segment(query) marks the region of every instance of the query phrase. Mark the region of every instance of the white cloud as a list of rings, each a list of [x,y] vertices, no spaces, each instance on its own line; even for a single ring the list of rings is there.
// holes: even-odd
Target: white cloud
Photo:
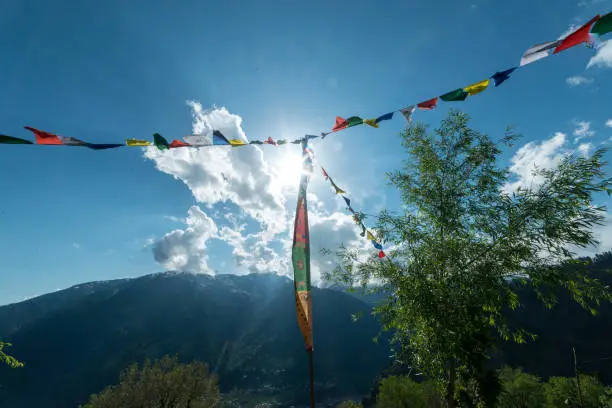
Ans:
[[[261,148],[254,146],[240,148],[221,147],[183,148],[161,151],[154,147],[146,148],[145,156],[155,162],[157,169],[169,174],[182,181],[188,186],[197,201],[211,206],[216,203],[230,201],[236,204],[251,217],[262,223],[267,233],[267,240],[284,229],[285,209],[281,186],[273,182],[273,173],[265,160]],[[242,118],[230,113],[224,107],[204,111],[199,103],[190,102],[194,117],[193,130],[194,134],[210,134],[212,129],[219,130],[228,138],[246,140],[246,137],[241,127]]]
[[[213,220],[197,206],[193,206],[189,209],[187,218],[184,221],[187,226],[184,230],[177,229],[168,233],[160,240],[155,243],[153,247],[153,252],[155,260],[168,270],[173,270],[185,272],[204,273],[212,273],[207,263],[207,241],[211,238],[217,236],[217,226]]]
[[[612,40],[608,40],[601,43],[597,50],[596,55],[592,56],[587,64],[587,68],[596,67],[608,68],[612,68]]]
[[[566,83],[571,87],[575,87],[581,85],[590,84],[594,82],[595,81],[591,78],[587,78],[582,76],[576,75],[578,76],[574,76],[566,78]]]
[[[287,203],[285,192],[293,199],[297,193],[298,173],[294,183],[292,171],[286,171],[301,157],[292,154],[289,146],[266,150],[266,156],[271,162],[265,160],[262,149],[255,145],[242,148],[227,148],[173,149],[163,152],[153,147],[145,149],[145,157],[154,161],[157,169],[171,175],[186,184],[197,201],[210,207],[215,204],[229,202],[236,205],[238,211],[215,211],[211,218],[196,206],[192,207],[186,220],[187,228],[172,231],[152,246],[156,261],[166,268],[182,271],[214,273],[207,263],[207,249],[206,242],[210,239],[219,239],[231,247],[235,266],[223,273],[271,272],[291,276],[291,236],[295,202]],[[320,254],[320,248],[336,250],[340,242],[351,247],[362,247],[368,242],[359,236],[359,231],[349,215],[341,213],[329,213],[322,202],[314,194],[309,193],[309,218],[311,229],[311,272],[313,282],[317,282],[322,272],[332,267],[334,259]],[[242,119],[223,108],[205,110],[197,103],[190,102],[194,120],[192,133],[208,135],[213,130],[219,130],[229,138],[247,140],[240,124]],[[249,219],[258,220],[258,226],[253,226]],[[217,227],[215,220],[225,225]]]
[[[593,148],[594,147],[592,143],[583,143],[579,145],[577,149],[582,155],[587,156],[591,153],[590,152]]]
[[[581,139],[594,136],[595,135],[595,131],[591,130],[590,125],[591,127],[591,122],[583,121],[579,121],[577,122],[576,123],[576,127],[573,133],[575,137],[574,139],[574,143],[578,143]]]
[[[558,165],[566,153],[563,150],[567,137],[565,133],[557,132],[549,139],[545,140],[540,143],[534,142],[530,142],[521,147],[514,155],[511,160],[510,172],[518,179],[505,185],[503,191],[510,193],[520,187],[527,187],[539,184],[542,180],[540,176],[534,176],[533,172],[536,168],[553,168]]]
[[[608,119],[605,123],[606,128],[607,127],[611,127],[612,129],[612,119]]]

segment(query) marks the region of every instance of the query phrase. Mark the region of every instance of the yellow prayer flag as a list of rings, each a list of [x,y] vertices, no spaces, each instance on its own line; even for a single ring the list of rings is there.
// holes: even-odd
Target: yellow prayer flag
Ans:
[[[379,128],[379,124],[376,121],[376,119],[366,119],[362,122],[376,128]]]
[[[375,241],[375,237],[373,235],[370,231],[367,231],[367,239],[370,241]]]
[[[150,146],[151,144],[151,142],[144,140],[138,140],[134,138],[126,140],[126,145],[129,146]]]
[[[485,90],[488,86],[491,80],[487,79],[482,81],[481,81],[468,86],[464,88],[464,91],[468,93],[468,95],[472,96],[481,92]]]
[[[229,140],[231,146],[241,146],[246,145],[246,142],[243,141],[238,139],[231,139],[233,140]]]
[[[345,191],[336,186],[335,185],[336,194],[345,194]]]

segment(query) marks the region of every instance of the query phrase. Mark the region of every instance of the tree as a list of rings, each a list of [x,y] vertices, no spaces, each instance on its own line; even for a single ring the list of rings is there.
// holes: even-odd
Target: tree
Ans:
[[[384,210],[378,215],[377,238],[389,248],[387,259],[380,260],[373,256],[364,261],[359,251],[343,248],[338,251],[339,265],[327,278],[345,285],[367,287],[371,281],[380,282],[379,290],[388,292],[387,300],[375,309],[385,329],[393,331],[399,357],[438,382],[445,390],[447,406],[454,407],[458,392],[455,384],[477,382],[484,377],[484,364],[498,338],[521,343],[536,336],[520,328],[509,328],[502,314],[505,308],[517,309],[521,303],[514,289],[519,285],[531,287],[547,307],[552,307],[556,299],[553,290],[560,285],[568,289],[575,300],[590,311],[601,299],[610,299],[610,294],[597,280],[589,277],[586,268],[576,268],[569,248],[588,246],[597,242],[590,228],[603,223],[605,208],[593,204],[593,195],[602,192],[612,193],[612,179],[605,179],[602,171],[604,150],[597,150],[592,156],[566,155],[555,169],[537,169],[534,173],[535,183],[509,192],[509,170],[496,165],[502,151],[492,139],[468,126],[469,116],[453,110],[433,134],[420,124],[408,127],[402,134],[402,143],[409,156],[402,169],[388,174],[390,182],[399,192],[403,204],[398,212]],[[508,130],[500,142],[510,147],[517,136]]]
[[[434,383],[430,382],[418,383],[405,376],[389,376],[382,380],[376,402],[376,408],[430,408],[441,407],[441,397]]]
[[[514,369],[507,367],[503,367],[499,372],[499,377],[502,383],[502,391],[497,398],[497,408],[540,408],[544,406],[545,401],[545,397],[543,385],[538,377],[525,373],[520,369]]]
[[[16,368],[23,367],[23,363],[17,360],[13,357],[5,353],[3,350],[6,347],[10,347],[11,345],[10,343],[0,342],[0,363],[3,363],[7,365],[12,368]]]
[[[218,406],[220,399],[216,376],[209,373],[206,364],[199,362],[194,362],[187,364],[180,364],[176,357],[164,356],[161,360],[151,363],[148,359],[140,370],[136,363],[130,367],[122,374],[118,385],[108,387],[99,394],[91,396],[89,401],[84,408],[109,408],[113,407],[138,408],[210,408]]]
[[[347,400],[349,401],[345,401],[336,406],[336,408],[363,408],[362,404],[351,400]]]
[[[546,401],[545,408],[555,408],[563,406],[581,408],[600,408],[600,403],[605,397],[605,388],[595,377],[586,375],[580,375],[580,386],[582,397],[582,404],[579,395],[576,379],[563,377],[551,377],[544,386]]]

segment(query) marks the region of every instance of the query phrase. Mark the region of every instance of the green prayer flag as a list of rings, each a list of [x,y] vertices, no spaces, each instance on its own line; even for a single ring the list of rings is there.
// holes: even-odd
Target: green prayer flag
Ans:
[[[347,127],[350,127],[359,125],[363,124],[363,119],[357,116],[351,116],[353,117],[349,117],[346,121],[347,123]]]
[[[595,34],[600,36],[608,33],[612,31],[612,12],[605,15],[595,22],[594,26],[592,27],[591,34]]]
[[[168,142],[164,137],[157,133],[155,133],[154,136],[154,143],[157,148],[161,150],[164,150],[169,149],[170,146]]]
[[[452,91],[440,96],[441,99],[446,102],[455,101],[463,101],[467,98],[468,94],[463,88],[460,88],[453,91]]]
[[[0,134],[0,144],[33,144],[32,142],[27,140],[14,137]]]

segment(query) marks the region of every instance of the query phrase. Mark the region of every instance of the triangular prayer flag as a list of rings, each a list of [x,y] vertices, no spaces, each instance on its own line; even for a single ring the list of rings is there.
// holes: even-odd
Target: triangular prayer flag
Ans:
[[[363,119],[357,116],[351,116],[353,117],[349,117],[346,121],[347,123],[347,127],[350,127],[360,125],[363,123]]]
[[[514,67],[504,71],[498,72],[497,72],[491,76],[495,83],[495,87],[499,86],[500,85],[508,79],[509,79],[511,74],[518,68]]]
[[[86,143],[86,145],[85,146],[91,149],[96,150],[103,150],[121,147],[125,145],[121,144],[110,144],[102,143],[104,144],[96,143]]]
[[[375,120],[377,124],[378,123],[382,121],[389,120],[390,120],[393,118],[394,112],[391,112],[380,116]]]
[[[367,239],[371,241],[375,241],[375,237],[373,235],[370,231],[367,231]]]
[[[335,190],[336,194],[345,194],[346,192],[340,188],[330,179],[330,181]]]
[[[608,33],[612,31],[612,11],[599,19],[595,23],[592,28],[591,33],[592,34],[601,36]]]
[[[342,197],[349,208],[351,207],[350,199],[344,196],[342,196]]]
[[[324,168],[321,167],[322,171],[322,173],[325,179],[328,180],[329,178],[328,174],[327,173]]]
[[[87,143],[83,141],[76,138],[72,137],[57,136],[60,140],[62,142],[61,144],[68,146],[85,146],[88,144]]]
[[[0,134],[0,144],[34,144],[31,141],[14,137]]]
[[[289,142],[285,139],[279,139],[281,140],[277,140],[277,145],[283,145],[288,143]]]
[[[381,249],[378,254],[378,258],[382,259],[383,258],[385,257],[385,254]]]
[[[263,143],[262,141],[257,140],[253,140],[249,142],[249,144],[260,145],[264,144]]]
[[[591,27],[596,21],[600,19],[600,15],[597,15],[584,25],[563,39],[561,43],[556,47],[553,53],[555,54],[577,45],[587,42],[589,39],[589,34]]]
[[[210,137],[209,136],[201,135],[188,135],[183,137],[186,143],[187,143],[191,146],[195,147],[206,146],[210,146],[212,145],[212,141]]]
[[[400,110],[400,111],[409,124],[413,123],[412,122],[412,115],[416,109],[417,108],[413,105],[412,105],[410,106],[409,106]]]
[[[262,143],[267,144],[271,144],[275,146],[277,146],[277,144],[275,140],[270,137],[267,138],[269,139],[267,139]]]
[[[381,251],[383,250],[381,249],[383,249],[381,244],[380,244],[374,240],[371,241],[371,242],[374,247],[375,248]]]
[[[62,145],[62,142],[58,136],[47,132],[36,129],[31,127],[25,126],[25,129],[29,130],[34,133],[36,139],[36,143],[40,145]]]
[[[335,126],[332,128],[332,132],[339,131],[339,130],[347,128],[348,126],[347,120],[341,117],[336,116]]]
[[[151,144],[151,142],[144,140],[138,140],[134,138],[126,140],[126,145],[129,146],[150,146]]]
[[[540,44],[535,45],[529,48],[523,55],[520,62],[520,66],[523,66],[541,59],[546,57],[550,55],[551,50],[561,44],[562,40],[558,40],[556,41],[548,42]]]
[[[235,147],[238,146],[242,146],[248,144],[242,140],[238,139],[233,139],[229,141],[231,145]]]
[[[228,139],[219,131],[214,129],[213,134],[213,145],[230,145],[230,143]]]
[[[361,225],[361,220],[358,214],[355,213],[353,217],[354,222],[360,225]]]
[[[190,144],[179,140],[173,140],[169,146],[171,148],[187,147],[191,146]]]
[[[457,101],[463,101],[467,98],[468,94],[468,93],[461,88],[454,90],[440,96],[441,99],[446,102]]]
[[[469,97],[477,94],[485,90],[488,86],[491,80],[487,79],[482,81],[481,81],[468,86],[464,88],[464,91],[468,93]]]
[[[362,121],[364,122],[363,123],[376,128],[379,128],[379,126],[375,119],[366,119]]]
[[[164,150],[169,149],[170,146],[167,140],[162,136],[158,133],[156,133],[152,136],[154,136],[154,143],[157,148],[161,150]]]
[[[362,232],[360,234],[361,237],[365,237],[366,231],[366,230],[365,226],[361,225],[362,229]]]
[[[416,106],[422,110],[433,110],[436,106],[438,101],[438,97],[436,97],[418,104]]]

